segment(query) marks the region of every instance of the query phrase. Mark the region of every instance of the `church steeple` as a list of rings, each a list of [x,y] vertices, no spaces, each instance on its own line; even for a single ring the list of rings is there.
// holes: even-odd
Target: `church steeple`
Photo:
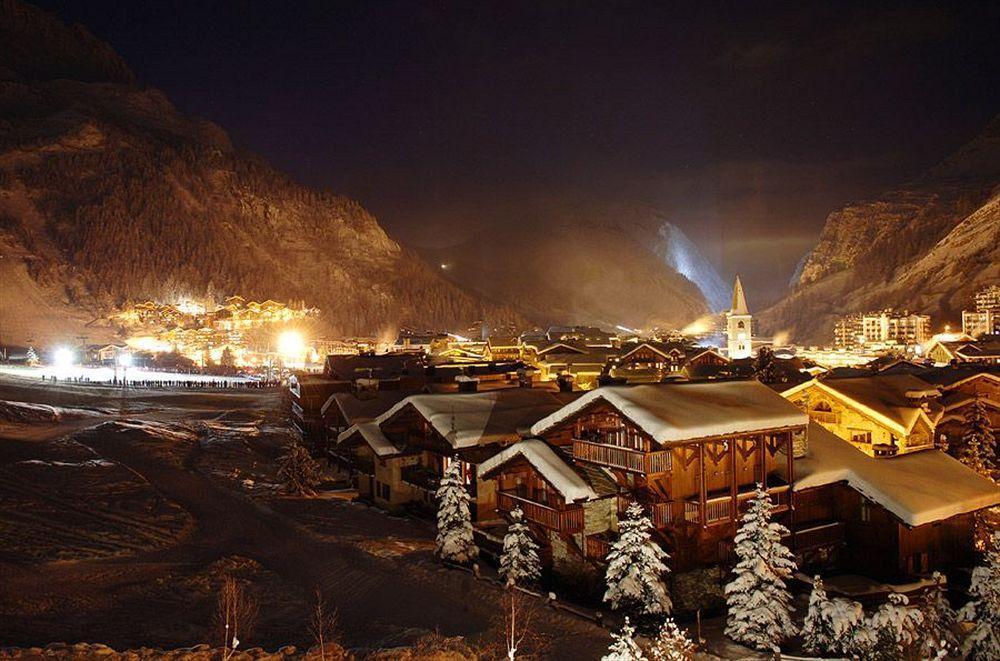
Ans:
[[[737,276],[734,284],[731,310],[726,313],[727,325],[728,355],[730,359],[741,359],[750,357],[752,348],[752,316],[750,315],[745,295],[739,276]]]
[[[742,315],[746,315],[750,314],[748,308],[743,288],[738,274],[735,279],[732,301],[732,307],[729,314]]]

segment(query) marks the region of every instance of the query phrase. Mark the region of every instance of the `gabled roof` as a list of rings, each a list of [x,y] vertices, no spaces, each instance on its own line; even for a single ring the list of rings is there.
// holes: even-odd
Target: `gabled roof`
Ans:
[[[932,397],[939,394],[936,387],[912,375],[906,374],[894,374],[859,377],[815,379],[805,382],[781,393],[787,398],[809,387],[816,387],[832,397],[864,413],[889,428],[903,435],[909,434],[917,422],[922,419],[931,427],[935,426],[942,413],[942,407],[935,402],[925,401],[926,409],[914,400],[923,397]]]
[[[790,426],[805,426],[809,417],[777,393],[758,381],[743,381],[686,383],[625,386],[607,386],[590,391],[571,403],[537,422],[531,429],[532,434],[539,435],[572,417],[591,404],[602,401],[618,411],[661,444],[739,433],[749,433]]]
[[[949,390],[969,381],[980,379],[991,380],[1000,384],[1000,368],[993,366],[966,364],[929,369],[917,375],[923,380]]]
[[[683,357],[687,355],[689,348],[682,343],[678,342],[668,342],[644,341],[635,344],[627,349],[623,346],[620,358],[624,359],[645,347],[654,352],[666,358],[670,358],[670,353],[680,353]]]
[[[411,393],[401,390],[380,390],[361,393],[345,391],[333,393],[326,401],[321,408],[321,415],[327,415],[331,407],[337,407],[346,421],[350,424],[368,421],[383,413]]]
[[[373,423],[380,426],[408,407],[413,407],[455,450],[513,440],[528,434],[529,427],[536,421],[563,406],[566,400],[565,394],[544,390],[510,388],[486,392],[462,394],[416,394],[408,396],[374,419]],[[337,437],[339,443],[352,432],[353,426]]]
[[[588,348],[581,344],[575,343],[571,341],[555,341],[537,350],[537,354],[540,356],[544,354],[554,353],[558,355],[565,353],[574,354],[584,354],[588,353]]]
[[[811,423],[808,432],[808,448],[806,456],[795,461],[795,478],[793,489],[798,491],[837,482],[845,482],[852,488],[889,511],[909,526],[918,526],[1000,504],[1000,487],[953,458],[938,450],[929,449],[887,458],[872,458],[818,424]]]
[[[397,455],[401,452],[383,433],[376,422],[366,422],[355,425],[340,435],[337,440],[338,444],[346,443],[353,438],[358,442],[367,443],[377,457],[385,457]]]
[[[598,494],[574,468],[544,441],[537,439],[526,439],[508,447],[479,465],[479,475],[484,478],[516,458],[523,458],[537,470],[539,474],[561,494],[567,502],[591,500],[598,498]]]

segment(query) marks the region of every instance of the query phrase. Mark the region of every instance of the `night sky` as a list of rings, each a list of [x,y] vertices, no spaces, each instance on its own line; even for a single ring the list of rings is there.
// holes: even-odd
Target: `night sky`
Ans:
[[[447,246],[492,223],[518,223],[539,202],[549,209],[633,205],[657,209],[686,230],[726,278],[740,271],[752,302],[777,296],[801,255],[814,243],[828,211],[903,182],[975,135],[1000,108],[1000,3],[760,3],[506,2],[147,2],[38,2],[85,25],[120,51],[143,83],[163,89],[182,110],[215,120],[238,142],[304,182],[358,198],[399,239],[418,246]]]

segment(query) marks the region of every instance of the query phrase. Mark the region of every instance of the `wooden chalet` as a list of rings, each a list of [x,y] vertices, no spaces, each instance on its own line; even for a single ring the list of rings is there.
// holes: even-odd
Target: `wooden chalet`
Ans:
[[[995,433],[1000,435],[1000,371],[992,371],[988,368],[961,365],[953,367],[927,370],[919,374],[920,378],[939,388],[942,394],[938,401],[943,409],[943,413],[936,427],[936,437],[940,446],[945,447],[961,443],[966,427],[965,421],[968,414],[977,401],[984,406]]]
[[[574,463],[600,468],[614,478],[624,503],[635,500],[647,507],[660,538],[673,555],[675,568],[685,569],[730,559],[731,539],[758,482],[770,492],[780,514],[789,511],[789,476],[794,475],[793,456],[796,448],[803,446],[808,417],[771,389],[755,381],[716,382],[604,387],[590,392],[533,425],[531,432],[573,458]]]
[[[617,529],[618,487],[610,474],[583,464],[575,464],[558,449],[539,439],[526,439],[506,448],[480,465],[480,477],[495,482],[497,511],[506,518],[517,507],[540,543],[541,555],[557,572],[570,569],[587,558],[605,559],[609,544]]]
[[[937,388],[911,374],[893,374],[856,377],[814,379],[784,391],[782,395],[808,413],[811,419],[871,456],[888,456],[935,447],[935,427],[943,412],[942,406],[935,401],[940,394]]]
[[[973,538],[974,512],[1000,504],[1000,490],[997,485],[939,450],[929,449],[883,459],[871,457],[820,424],[811,422],[806,453],[795,460],[794,505],[789,546],[795,551],[800,568],[809,572],[829,570],[866,576],[881,581],[895,582],[971,564],[975,561]]]
[[[450,462],[456,457],[462,462],[467,485],[473,498],[473,516],[475,520],[496,518],[496,498],[493,484],[482,480],[477,474],[476,466],[506,447],[522,439],[534,422],[561,407],[567,400],[567,395],[546,390],[514,388],[467,394],[420,394],[408,396],[371,421],[352,426],[338,436],[337,447],[352,452],[364,469],[359,490],[364,495],[370,495],[376,504],[392,510],[407,507],[433,509],[438,484]]]

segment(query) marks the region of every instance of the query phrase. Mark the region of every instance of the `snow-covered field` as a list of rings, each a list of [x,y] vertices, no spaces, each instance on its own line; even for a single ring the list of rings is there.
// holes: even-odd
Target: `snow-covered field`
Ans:
[[[93,383],[110,382],[116,377],[120,380],[123,374],[122,369],[116,370],[110,367],[64,366],[45,366],[33,367],[10,365],[0,365],[0,373],[26,378],[49,379],[55,378],[59,380],[78,379],[88,380]],[[128,382],[145,381],[182,381],[205,382],[215,381],[248,382],[254,380],[243,376],[220,376],[151,370],[140,368],[128,368],[127,373]]]

